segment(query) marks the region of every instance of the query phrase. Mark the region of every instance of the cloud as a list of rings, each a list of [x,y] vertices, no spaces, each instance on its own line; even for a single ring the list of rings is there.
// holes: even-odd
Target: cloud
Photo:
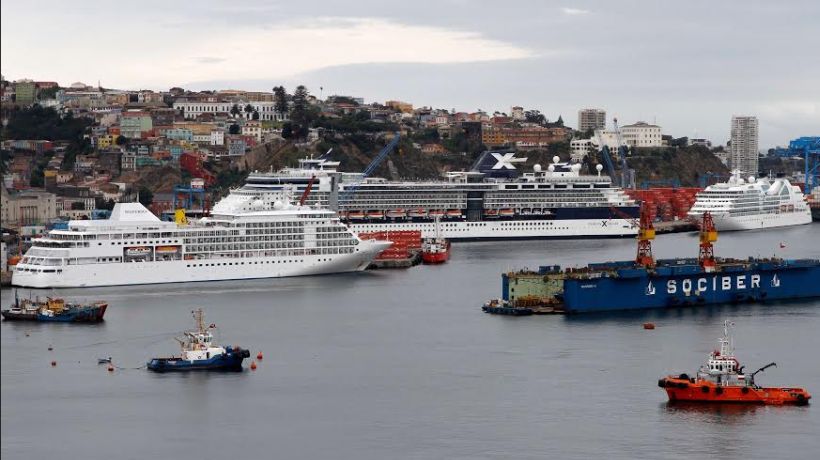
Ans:
[[[186,82],[210,80],[241,80],[247,78],[286,79],[327,68],[347,65],[389,63],[420,64],[451,64],[513,60],[535,57],[536,53],[530,49],[508,42],[490,38],[478,32],[425,25],[408,24],[388,19],[360,17],[321,17],[270,25],[240,28],[214,25],[206,30],[187,31],[179,40],[162,40],[163,46],[152,46],[153,52],[120,50],[131,57],[120,66],[96,69],[100,72],[91,76],[122,88],[151,87],[163,88]],[[82,77],[82,71],[56,57],[55,68],[65,63],[64,70]],[[550,56],[553,50],[539,51],[538,56]],[[143,70],[147,67],[154,69],[148,76]]]
[[[201,57],[197,57],[193,60],[198,63],[207,64],[211,64],[220,63],[226,61],[226,58],[222,57],[204,56]]]
[[[590,13],[590,11],[585,9],[581,9],[568,7],[562,7],[561,10],[564,14],[572,16],[585,15],[589,13]]]

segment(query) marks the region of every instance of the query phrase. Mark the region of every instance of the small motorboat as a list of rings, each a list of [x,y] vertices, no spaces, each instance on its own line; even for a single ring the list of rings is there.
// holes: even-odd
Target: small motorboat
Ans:
[[[176,339],[181,347],[181,355],[164,358],[154,358],[146,364],[148,369],[157,372],[208,370],[221,371],[241,371],[243,359],[251,357],[249,350],[234,346],[221,347],[213,343],[213,336],[210,330],[216,328],[215,323],[205,328],[204,314],[201,308],[192,312],[196,323],[197,329],[193,331],[185,331],[183,337]]]
[[[109,364],[112,362],[112,358],[110,357],[106,357],[108,358],[98,358],[98,364]]]
[[[450,242],[442,237],[440,229],[440,218],[435,218],[435,236],[431,238],[426,238],[422,241],[421,252],[422,261],[426,264],[437,264],[444,263],[449,259],[450,251]]]
[[[777,366],[774,362],[762,367],[751,374],[746,374],[734,354],[733,341],[729,334],[732,322],[724,321],[724,336],[719,339],[720,349],[710,353],[707,363],[700,368],[695,377],[691,377],[687,374],[671,375],[659,380],[657,385],[666,391],[670,402],[727,403],[735,403],[777,405],[807,405],[812,396],[803,388],[791,387],[760,387],[755,382],[755,376],[770,367]]]

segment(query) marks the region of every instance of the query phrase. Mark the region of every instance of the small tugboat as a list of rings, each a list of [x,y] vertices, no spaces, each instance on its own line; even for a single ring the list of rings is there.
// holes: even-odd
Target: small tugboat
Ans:
[[[743,374],[743,367],[734,355],[733,341],[729,334],[729,329],[732,323],[724,321],[724,336],[719,339],[720,349],[712,351],[706,364],[699,369],[696,377],[690,377],[686,374],[665,377],[658,381],[658,386],[665,389],[671,402],[728,403],[762,404],[771,405],[807,405],[811,396],[805,389],[790,387],[761,387],[755,384],[755,375],[777,364],[772,362],[749,374]]]
[[[437,264],[444,263],[449,259],[450,251],[450,242],[443,238],[440,231],[440,222],[438,216],[435,219],[435,237],[431,238],[425,238],[422,242],[421,253],[422,261],[426,264]]]
[[[19,299],[15,294],[15,302],[9,309],[3,310],[1,314],[5,320],[52,322],[67,322],[94,323],[102,321],[108,305],[106,302],[94,302],[90,304],[66,303],[64,299],[47,297],[46,301],[27,299]]]
[[[153,358],[147,364],[147,369],[158,372],[206,370],[225,371],[241,371],[243,359],[251,356],[249,350],[230,346],[224,348],[213,343],[213,336],[209,330],[217,327],[213,324],[206,328],[204,322],[204,314],[201,308],[192,312],[197,326],[196,331],[185,331],[183,338],[176,338],[181,347],[181,355],[177,357],[159,358]]]

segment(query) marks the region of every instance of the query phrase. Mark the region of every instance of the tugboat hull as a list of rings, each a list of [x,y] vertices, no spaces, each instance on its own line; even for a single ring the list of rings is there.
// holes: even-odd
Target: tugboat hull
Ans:
[[[802,388],[767,388],[752,386],[743,386],[739,385],[721,386],[709,381],[670,376],[659,380],[658,385],[666,391],[670,402],[726,403],[778,405],[807,405],[812,396]]]
[[[239,348],[235,349],[227,348],[226,353],[201,360],[185,360],[177,357],[169,358],[155,358],[147,363],[147,369],[158,372],[212,371],[218,371],[237,372],[242,371],[242,364],[244,359],[250,357],[249,350]]]

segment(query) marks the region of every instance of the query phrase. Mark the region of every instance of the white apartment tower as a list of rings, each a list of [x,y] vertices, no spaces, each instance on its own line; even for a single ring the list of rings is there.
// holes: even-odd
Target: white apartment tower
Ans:
[[[606,113],[604,110],[587,108],[588,109],[582,109],[578,111],[578,131],[585,132],[589,130],[594,130],[605,129],[606,123]]]
[[[729,159],[729,164],[730,168],[740,170],[743,176],[752,175],[757,175],[758,169],[758,121],[757,117],[751,116],[733,116],[731,126],[731,143]]]

